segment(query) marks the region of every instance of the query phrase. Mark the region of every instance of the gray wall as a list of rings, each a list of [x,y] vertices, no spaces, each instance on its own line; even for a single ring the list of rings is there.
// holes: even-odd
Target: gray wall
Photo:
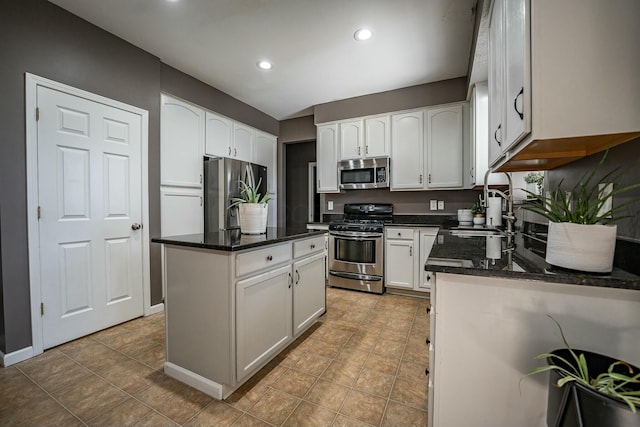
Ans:
[[[145,109],[149,112],[149,184],[150,236],[160,235],[160,201],[159,194],[160,172],[160,92],[164,91],[209,108],[270,133],[278,135],[278,121],[233,98],[165,65],[156,57],[108,33],[44,0],[23,0],[19,2],[4,2],[0,20],[1,35],[0,40],[0,80],[2,84],[0,107],[0,127],[3,131],[3,140],[0,146],[0,316],[0,351],[6,354],[31,345],[30,306],[27,239],[25,121],[25,71],[33,74]],[[153,304],[161,302],[161,281],[159,245],[151,244],[151,294]]]
[[[618,185],[614,185],[614,189],[628,185],[640,183],[640,138],[610,149],[605,163],[598,170],[595,179],[620,166],[625,172]],[[552,190],[556,188],[561,179],[562,183],[562,189],[571,189],[584,175],[589,173],[596,168],[603,156],[602,152],[547,172],[545,178],[545,188]],[[628,214],[632,217],[617,222],[619,238],[640,242],[640,202],[636,202],[628,207]],[[637,189],[614,197],[613,201],[614,207],[629,200],[640,198],[640,189]]]
[[[467,88],[467,77],[458,78],[383,92],[317,105],[314,108],[315,123],[322,123],[351,118],[397,111],[466,100]]]

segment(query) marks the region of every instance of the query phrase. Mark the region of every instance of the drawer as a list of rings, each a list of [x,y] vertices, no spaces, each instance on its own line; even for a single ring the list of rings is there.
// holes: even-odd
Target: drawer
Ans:
[[[391,228],[387,227],[386,230],[386,239],[394,239],[413,240],[414,236],[414,230],[411,228]]]
[[[296,259],[307,255],[324,251],[325,247],[325,235],[320,235],[315,237],[297,241],[293,241],[293,257]]]
[[[272,246],[265,248],[242,253],[236,255],[235,266],[236,277],[244,276],[291,260],[291,243]]]

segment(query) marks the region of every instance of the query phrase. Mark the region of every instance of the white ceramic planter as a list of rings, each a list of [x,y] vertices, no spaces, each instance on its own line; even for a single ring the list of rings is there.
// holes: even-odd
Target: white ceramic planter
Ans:
[[[244,234],[259,234],[266,233],[268,210],[268,204],[250,203],[243,203],[238,205],[239,207],[239,218],[241,233]]]
[[[593,225],[549,222],[546,255],[546,262],[555,266],[588,272],[605,273],[612,272],[616,240],[617,226]]]
[[[475,216],[474,214],[473,220],[473,224],[476,225],[484,225],[485,223],[485,216]]]

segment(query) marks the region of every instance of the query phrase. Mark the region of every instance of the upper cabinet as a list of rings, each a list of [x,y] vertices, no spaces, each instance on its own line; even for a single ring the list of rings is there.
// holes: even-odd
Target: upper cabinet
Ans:
[[[251,162],[253,161],[253,149],[255,137],[255,129],[245,125],[235,122],[233,124],[233,148],[231,157],[240,160]]]
[[[374,117],[350,121],[340,122],[339,125],[340,136],[339,140],[340,150],[340,160],[345,160],[376,157],[385,157],[390,155],[390,140],[391,136],[390,125],[390,116],[386,116]]]
[[[233,148],[233,122],[229,119],[211,112],[207,111],[205,116],[206,120],[206,131],[205,154],[217,157],[231,157]]]
[[[640,14],[640,2],[632,1],[603,10],[601,0],[567,0],[560,2],[532,0],[495,0],[489,24],[489,61],[490,147],[494,166],[503,171],[551,169],[640,136],[640,80],[632,70],[640,70],[640,51],[637,46],[640,34],[637,18]],[[501,145],[498,150],[492,145],[499,141]]]
[[[205,134],[205,112],[201,109],[182,101],[163,95],[161,95],[161,185],[183,187],[202,188],[202,156]]]
[[[424,114],[422,110],[399,114],[395,114],[391,116],[392,133],[391,156],[392,161],[391,166],[391,190],[400,190],[423,189],[424,185],[424,163],[423,159],[424,135]]]
[[[338,124],[317,125],[317,136],[316,145],[317,155],[316,159],[317,163],[317,191],[321,193],[325,192],[329,193],[334,192],[338,192],[338,173],[337,169],[338,155]]]
[[[438,108],[428,109],[426,113],[426,158],[428,166],[427,185],[428,189],[447,188],[458,188],[463,186],[463,178],[462,174],[463,164],[463,108],[462,104]]]

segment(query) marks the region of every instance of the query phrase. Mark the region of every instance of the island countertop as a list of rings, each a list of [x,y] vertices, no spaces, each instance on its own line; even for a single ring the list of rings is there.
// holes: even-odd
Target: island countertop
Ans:
[[[540,254],[521,232],[516,233],[514,240],[515,245],[513,250],[507,250],[507,240],[504,235],[490,236],[464,236],[456,235],[446,228],[441,228],[424,267],[425,271],[450,273],[465,275],[540,281],[579,285],[640,290],[640,277],[627,271],[615,267],[610,274],[593,274],[555,267],[545,262],[544,254]]]
[[[156,237],[151,239],[151,242],[199,248],[227,251],[236,251],[274,244],[282,242],[321,235],[327,232],[323,230],[309,230],[302,228],[294,228],[268,227],[266,234],[241,234],[239,229],[229,230],[224,230],[216,232],[171,236]]]

